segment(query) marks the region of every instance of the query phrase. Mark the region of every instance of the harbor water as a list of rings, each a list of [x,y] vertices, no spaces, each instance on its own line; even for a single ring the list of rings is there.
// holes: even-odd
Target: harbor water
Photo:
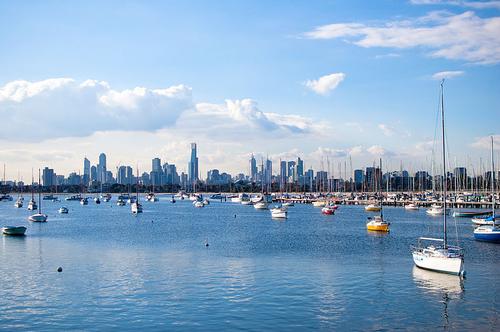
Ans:
[[[449,241],[454,244],[458,232],[460,244],[465,250],[466,279],[415,269],[409,248],[421,236],[441,237],[442,217],[427,216],[424,210],[410,211],[395,207],[386,207],[383,212],[392,225],[389,233],[371,233],[366,230],[366,217],[372,215],[359,206],[341,206],[333,216],[321,215],[321,209],[308,204],[290,207],[287,221],[272,220],[269,211],[227,202],[214,202],[203,208],[196,208],[187,200],[170,203],[170,196],[160,196],[160,202],[143,202],[144,214],[131,215],[130,206],[118,207],[115,200],[83,206],[77,202],[44,202],[44,211],[49,217],[46,223],[28,223],[29,210],[13,208],[13,202],[0,202],[0,225],[22,225],[27,227],[26,237],[1,236],[0,263],[0,329],[5,331],[22,330],[52,331],[79,330],[92,331],[115,330],[183,330],[187,331],[250,330],[254,331],[327,330],[499,330],[500,304],[500,245],[474,241],[471,219],[449,217]],[[62,205],[70,208],[67,216],[56,212]]]

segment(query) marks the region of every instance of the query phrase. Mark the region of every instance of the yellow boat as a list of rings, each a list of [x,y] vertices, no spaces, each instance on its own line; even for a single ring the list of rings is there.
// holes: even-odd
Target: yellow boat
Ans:
[[[368,218],[368,221],[366,225],[367,226],[367,230],[372,231],[389,232],[389,222],[385,221],[384,220],[382,216],[376,216],[373,218]]]
[[[365,211],[372,212],[377,212],[381,211],[381,206],[376,204],[370,204],[366,206],[365,207]]]

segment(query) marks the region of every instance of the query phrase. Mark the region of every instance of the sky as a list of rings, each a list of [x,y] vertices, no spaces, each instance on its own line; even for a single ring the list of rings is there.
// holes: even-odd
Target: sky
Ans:
[[[440,80],[444,78],[447,140],[452,164],[478,168],[480,161],[486,166],[489,155],[489,136],[494,136],[498,159],[500,143],[500,1],[486,0],[268,1],[0,1],[0,162],[6,164],[7,178],[30,177],[32,168],[51,167],[59,174],[82,171],[85,155],[95,165],[100,152],[106,152],[109,170],[121,165],[137,165],[141,171],[150,171],[153,157],[176,164],[179,172],[186,171],[191,141],[198,144],[201,178],[213,167],[234,174],[248,171],[248,159],[253,152],[258,159],[269,157],[277,164],[280,159],[304,158],[306,168],[327,169],[327,157],[332,169],[351,160],[354,168],[371,165],[381,157],[389,168],[430,169],[436,135]]]

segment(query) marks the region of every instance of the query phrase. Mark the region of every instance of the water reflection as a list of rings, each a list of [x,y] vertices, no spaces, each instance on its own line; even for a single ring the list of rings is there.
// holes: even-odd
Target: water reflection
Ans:
[[[454,300],[461,299],[464,291],[463,279],[458,276],[451,275],[440,273],[424,270],[414,266],[412,274],[417,287],[424,290],[425,292],[433,295],[437,295],[441,298],[441,302],[443,305],[443,311],[442,316],[444,321],[442,326],[447,329],[450,325],[450,320],[448,308],[450,301]]]

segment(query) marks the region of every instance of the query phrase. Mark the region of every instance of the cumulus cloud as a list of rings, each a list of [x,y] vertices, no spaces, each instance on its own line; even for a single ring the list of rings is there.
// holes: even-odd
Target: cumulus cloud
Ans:
[[[346,75],[343,73],[334,73],[327,75],[323,76],[316,80],[308,80],[303,84],[311,90],[320,95],[326,95],[333,90],[344,80]]]
[[[189,127],[189,123],[200,122],[215,131],[214,129],[225,129],[227,134],[230,130],[235,130],[240,136],[243,130],[254,129],[261,129],[263,134],[276,132],[282,133],[305,134],[319,132],[321,128],[313,120],[299,115],[281,114],[261,111],[255,101],[251,99],[243,99],[241,100],[226,100],[224,104],[200,103],[196,104],[196,111],[187,116],[189,122],[184,126]]]
[[[119,91],[112,89],[108,83],[103,81],[88,80],[80,83],[70,78],[53,78],[34,82],[21,80],[10,82],[0,88],[0,119],[9,126],[4,126],[0,132],[0,139],[12,137],[16,135],[19,139],[36,140],[60,137],[87,136],[97,131],[128,130],[156,130],[173,125],[182,112],[192,107],[191,89],[183,84],[163,89],[151,89],[140,87]]]
[[[432,75],[432,79],[436,80],[449,79],[457,77],[464,75],[465,72],[463,71],[441,71],[443,72],[438,72]]]
[[[393,128],[386,124],[379,124],[378,127],[383,133],[384,135],[389,137],[394,135],[395,134],[395,130]]]
[[[395,156],[395,153],[391,152],[379,145],[374,145],[372,146],[368,147],[366,151],[370,154],[374,156],[385,157]]]
[[[466,61],[479,64],[497,64],[500,60],[500,17],[480,18],[472,10],[456,15],[442,11],[440,12],[432,12],[425,16],[414,19],[388,22],[382,25],[368,25],[360,23],[337,23],[320,26],[311,31],[304,34],[305,37],[313,39],[336,39],[341,38],[361,47],[369,48],[374,47],[382,47],[399,49],[422,48],[430,51],[430,55],[434,57]]]

